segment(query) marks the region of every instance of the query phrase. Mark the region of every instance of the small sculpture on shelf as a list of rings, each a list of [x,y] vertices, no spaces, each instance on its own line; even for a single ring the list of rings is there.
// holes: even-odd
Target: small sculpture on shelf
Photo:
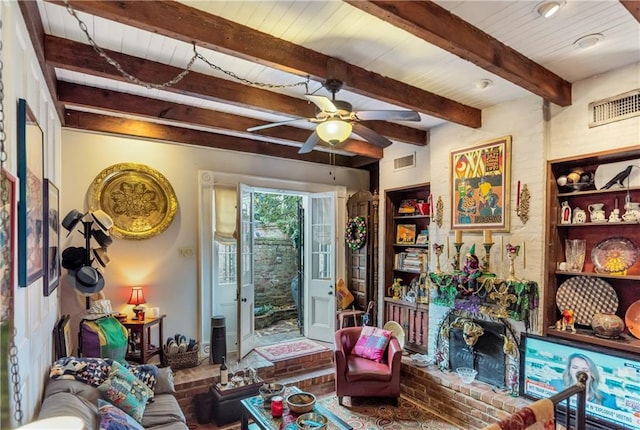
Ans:
[[[389,287],[389,291],[388,294],[391,295],[394,300],[399,300],[401,295],[402,290],[401,281],[402,283],[402,278],[394,278],[394,282],[393,282],[392,286]]]
[[[441,274],[443,273],[441,269],[440,261],[440,257],[443,251],[443,246],[442,244],[434,243],[433,246],[434,253],[436,257],[436,272],[437,274]]]
[[[515,246],[510,243],[506,245],[506,253],[509,260],[509,276],[506,281],[516,281],[517,279],[515,276],[515,267],[514,263],[519,254],[520,246],[518,245]]]
[[[561,317],[556,323],[555,328],[562,331],[571,330],[571,332],[576,333],[575,325],[575,318],[574,311],[570,309],[566,309],[561,312]]]
[[[470,294],[477,290],[478,284],[478,279],[481,275],[479,260],[475,253],[475,244],[471,246],[471,247],[465,258],[465,261],[462,270],[462,272],[457,278],[459,286],[463,294]]]

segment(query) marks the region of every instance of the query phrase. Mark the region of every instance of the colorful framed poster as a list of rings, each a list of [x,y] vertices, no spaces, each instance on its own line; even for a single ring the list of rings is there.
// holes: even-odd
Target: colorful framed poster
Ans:
[[[18,105],[18,176],[20,180],[18,206],[18,270],[19,286],[25,287],[31,284],[42,276],[44,271],[44,209],[43,203],[44,189],[44,155],[43,134],[25,100],[19,98]]]
[[[451,212],[452,216],[451,225],[453,230],[482,230],[509,231],[510,172],[511,154],[511,136],[505,136],[473,147],[451,152],[450,162],[451,178]]]
[[[414,244],[416,235],[416,224],[400,224],[397,226],[396,239],[396,244]]]
[[[44,295],[48,296],[57,288],[60,278],[59,231],[60,220],[59,222],[59,191],[57,187],[47,179],[45,179],[44,211],[44,242],[45,246],[44,251]]]

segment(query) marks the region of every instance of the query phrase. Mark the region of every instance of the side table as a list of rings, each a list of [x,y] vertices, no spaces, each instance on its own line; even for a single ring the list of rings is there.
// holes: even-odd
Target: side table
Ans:
[[[156,355],[160,355],[160,363],[164,362],[164,354],[162,346],[163,340],[163,320],[166,315],[163,314],[158,317],[147,317],[143,320],[136,320],[129,318],[121,324],[127,328],[129,335],[129,345],[125,359],[129,361],[137,362],[142,364],[146,363],[152,357]],[[158,337],[157,345],[150,344],[151,338],[151,328],[157,325]]]

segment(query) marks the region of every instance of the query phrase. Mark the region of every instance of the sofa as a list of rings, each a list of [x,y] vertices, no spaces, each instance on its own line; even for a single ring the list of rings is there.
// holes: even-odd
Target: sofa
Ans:
[[[71,357],[65,357],[52,365],[50,377],[46,385],[38,420],[63,416],[77,416],[85,422],[85,429],[92,430],[102,429],[107,430],[130,429],[175,430],[188,430],[185,417],[176,399],[171,368],[158,368],[153,365],[132,365],[116,363],[108,359],[87,359]],[[134,413],[120,403],[120,399],[113,397],[113,389],[104,389],[114,377],[116,367],[122,372],[135,375],[136,379],[133,385],[140,387],[139,381],[144,380],[145,387],[137,391],[154,391],[149,398],[144,397],[142,402]]]

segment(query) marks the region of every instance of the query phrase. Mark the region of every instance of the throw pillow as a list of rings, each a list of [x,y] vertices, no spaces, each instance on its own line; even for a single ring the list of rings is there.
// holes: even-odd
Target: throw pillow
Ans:
[[[71,356],[62,358],[53,363],[51,367],[50,374],[50,379],[74,379],[96,387],[103,383],[107,379],[113,360],[100,358],[80,358]]]
[[[137,365],[125,364],[126,368],[149,387],[152,393],[152,397],[155,390],[156,386],[158,382],[159,375],[157,366],[152,364],[145,364]]]
[[[362,329],[361,334],[357,342],[352,351],[352,354],[358,356],[372,360],[377,362],[381,362],[385,351],[392,335],[391,331],[369,326],[364,326]]]
[[[104,383],[97,387],[103,398],[109,401],[133,417],[137,421],[141,423],[147,400],[151,397],[152,393],[148,386],[131,373],[127,368],[114,361],[108,378]]]
[[[158,368],[158,382],[155,388],[155,394],[176,394],[173,371],[170,367]]]
[[[145,430],[141,425],[119,408],[106,401],[99,399],[98,404],[99,410],[98,410],[100,421],[99,430]]]

